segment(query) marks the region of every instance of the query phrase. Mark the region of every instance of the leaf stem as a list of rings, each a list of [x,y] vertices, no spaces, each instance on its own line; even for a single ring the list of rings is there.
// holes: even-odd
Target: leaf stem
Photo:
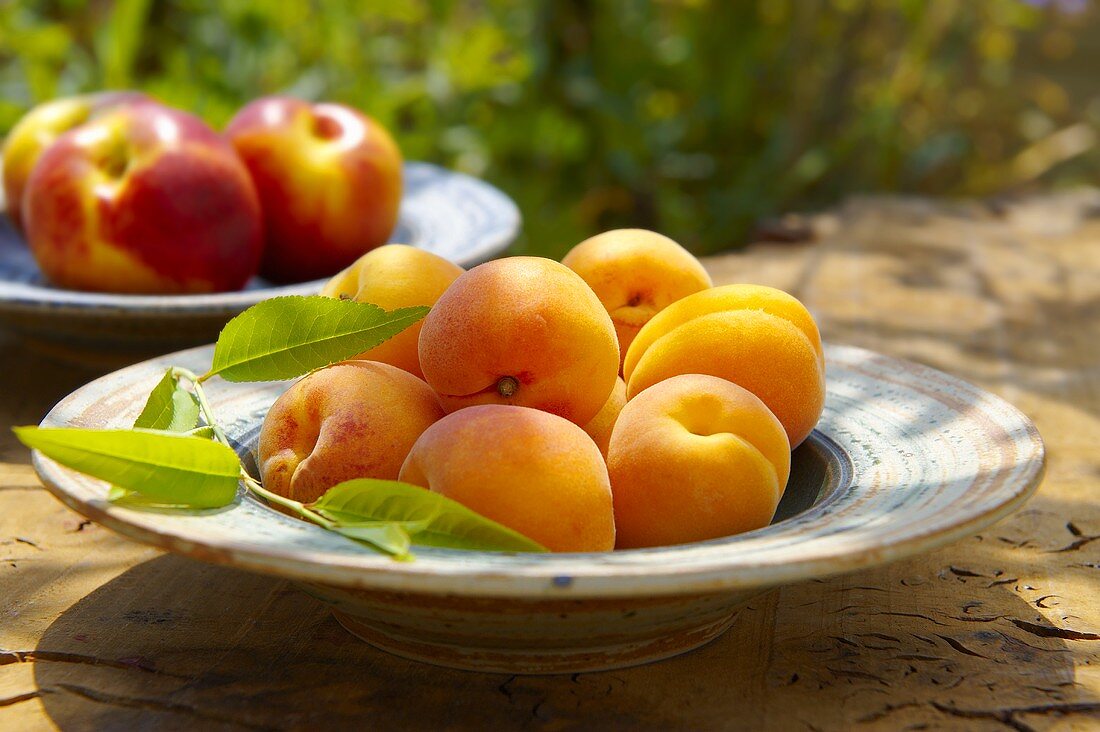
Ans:
[[[338,530],[340,523],[332,520],[309,508],[304,504],[268,490],[240,463],[239,470],[239,479],[248,491],[270,504],[276,505],[303,519],[311,522],[327,530]],[[171,367],[168,372],[176,379],[185,379],[190,382],[202,416],[217,441],[233,449],[224,431],[217,421],[202,385],[203,380],[213,375],[211,371],[201,377],[182,367]],[[393,553],[392,549],[375,541],[360,539],[378,550],[388,553]],[[396,558],[404,560],[411,559],[407,549],[401,554],[393,554]],[[399,530],[408,543],[408,537],[403,528]]]
[[[213,431],[215,439],[225,445],[232,448],[227,437],[215,418],[210,404],[201,385],[201,378],[189,370],[181,367],[171,367],[170,372],[178,378],[181,377],[187,379],[191,384],[202,414],[207,424]]]
[[[327,529],[331,529],[336,526],[335,522],[308,508],[302,503],[282,496],[268,490],[241,465],[240,470],[240,480],[248,490],[268,502],[282,506],[302,518],[306,519]],[[191,384],[204,419],[213,432],[215,439],[228,447],[232,447],[224,431],[218,423],[201,384],[203,378],[182,367],[171,367],[171,371],[176,377],[187,379]]]
[[[327,529],[333,529],[337,524],[318,513],[308,508],[300,502],[289,499],[265,489],[262,484],[250,475],[242,466],[240,476],[247,489],[269,502],[284,507],[298,515]]]

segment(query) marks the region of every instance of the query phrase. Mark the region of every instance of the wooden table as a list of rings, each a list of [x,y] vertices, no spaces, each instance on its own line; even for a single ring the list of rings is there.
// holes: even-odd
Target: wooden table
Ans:
[[[561,677],[522,677],[450,671],[390,657],[347,635],[320,605],[285,582],[170,556],[117,537],[62,507],[39,486],[24,450],[4,430],[0,448],[0,729],[264,728],[375,725],[391,728],[540,728],[1025,729],[1100,728],[1100,191],[1079,192],[989,204],[873,198],[851,200],[836,211],[806,220],[817,241],[763,244],[706,262],[718,282],[753,281],[790,289],[815,311],[828,341],[861,345],[926,363],[980,384],[1014,402],[1036,421],[1050,449],[1047,480],[1028,506],[1000,524],[938,552],[870,571],[782,588],[758,598],[719,641],[683,657],[641,668]],[[54,401],[94,375],[49,362],[10,340],[0,340],[1,424],[35,423]]]

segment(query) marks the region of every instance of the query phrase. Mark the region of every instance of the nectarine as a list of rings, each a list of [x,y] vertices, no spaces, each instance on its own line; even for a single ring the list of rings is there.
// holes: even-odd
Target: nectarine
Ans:
[[[402,189],[402,158],[396,143],[383,126],[354,108],[334,103],[312,104],[292,98],[271,97],[254,100],[239,111],[226,128],[226,133],[247,167],[261,199],[266,223],[266,244],[261,273],[276,282],[293,282],[331,276],[366,252],[387,242],[396,224]]]
[[[22,204],[27,181],[41,154],[62,134],[82,124],[97,115],[118,106],[149,99],[143,93],[128,91],[110,91],[56,99],[36,106],[20,119],[5,139],[3,147],[3,184],[7,215],[16,229],[22,231]]]
[[[134,293],[196,293],[239,289],[256,273],[263,244],[260,204],[247,171],[226,141],[196,117],[153,102],[137,102],[116,108],[60,136],[40,157],[30,176],[23,200],[23,219],[30,248],[43,272],[57,285],[74,289]]]

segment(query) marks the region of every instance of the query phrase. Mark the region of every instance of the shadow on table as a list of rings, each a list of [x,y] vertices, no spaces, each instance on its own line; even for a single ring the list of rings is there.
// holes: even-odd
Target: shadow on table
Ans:
[[[283,581],[166,555],[134,567],[73,605],[48,628],[35,652],[36,680],[47,715],[61,730],[158,728],[257,729],[378,723],[390,728],[439,729],[465,726],[642,728],[767,726],[832,728],[857,722],[959,724],[970,718],[997,720],[1080,704],[1100,708],[1075,681],[1073,660],[1064,638],[1043,635],[1036,609],[979,569],[953,566],[937,575],[919,572],[948,557],[861,573],[844,582],[818,581],[784,588],[757,598],[719,640],[682,657],[634,669],[548,677],[528,677],[455,671],[408,661],[379,652],[342,631],[324,607]],[[974,585],[973,600],[960,607],[945,602],[946,586]],[[901,583],[903,591],[884,595],[886,585]]]
[[[1100,293],[1093,285],[1099,261],[1092,251],[1096,230],[1081,230],[1074,235],[1078,253],[1074,268],[1045,248],[1067,246],[1065,241],[987,233],[963,249],[940,229],[924,231],[917,227],[892,230],[889,236],[868,233],[829,240],[828,255],[844,257],[846,270],[867,276],[868,282],[853,281],[847,307],[840,307],[845,297],[834,290],[821,317],[822,332],[829,342],[850,343],[921,362],[991,389],[1021,389],[1100,416],[1100,402],[1091,397],[1098,374],[1096,345],[1100,332]],[[809,267],[794,293],[801,294],[827,284],[816,270]],[[924,312],[915,304],[920,302],[941,304]],[[877,293],[885,293],[898,302],[878,300]],[[864,302],[862,313],[852,306],[852,302]],[[955,308],[943,308],[942,303],[955,303]]]

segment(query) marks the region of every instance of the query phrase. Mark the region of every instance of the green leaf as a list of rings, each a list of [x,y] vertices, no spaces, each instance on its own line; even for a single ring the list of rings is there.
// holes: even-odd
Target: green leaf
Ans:
[[[369,544],[385,552],[400,558],[408,558],[411,544],[411,539],[404,522],[393,522],[383,521],[377,522],[345,523],[335,526],[332,530],[352,539]]]
[[[214,508],[230,504],[236,496],[240,466],[237,454],[223,444],[178,433],[143,429],[125,430],[104,430],[69,428],[41,428],[30,426],[12,428],[21,442],[63,465],[96,478],[107,481],[122,489],[139,493],[150,501],[164,505],[183,505],[195,508]]]
[[[269,299],[254,305],[230,321],[222,331],[216,344],[212,367],[204,379],[217,373],[229,381],[268,381],[294,378],[308,372],[352,357],[376,346],[423,318],[430,309],[426,307],[403,308],[388,312],[375,305],[319,296],[289,296]]]
[[[341,525],[381,522],[398,522],[410,536],[414,545],[488,551],[545,552],[545,548],[519,533],[491,520],[448,498],[420,487],[395,481],[368,479],[356,479],[339,484],[330,489],[309,507]]]
[[[107,500],[111,502],[119,501],[138,494],[133,491],[126,489],[116,485],[112,485],[108,491]]]
[[[191,432],[197,428],[200,412],[199,403],[196,397],[179,383],[179,379],[169,369],[152,391],[142,411],[135,422],[133,427],[176,432]]]
[[[166,503],[149,498],[138,492],[113,485],[108,492],[107,500],[116,505],[146,509],[150,508],[159,509],[193,509],[194,507],[178,503]]]

